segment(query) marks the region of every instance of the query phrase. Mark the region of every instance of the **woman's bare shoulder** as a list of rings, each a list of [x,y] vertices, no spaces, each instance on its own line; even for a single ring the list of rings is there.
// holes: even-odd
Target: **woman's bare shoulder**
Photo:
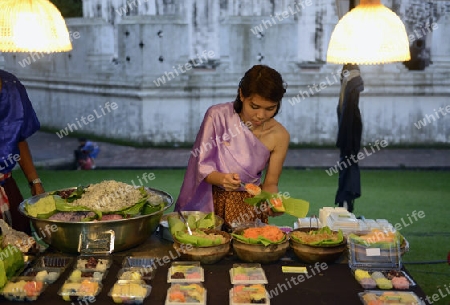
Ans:
[[[273,131],[275,135],[276,133],[277,138],[282,139],[287,139],[289,142],[290,136],[290,135],[286,128],[280,123],[277,120],[273,119]]]

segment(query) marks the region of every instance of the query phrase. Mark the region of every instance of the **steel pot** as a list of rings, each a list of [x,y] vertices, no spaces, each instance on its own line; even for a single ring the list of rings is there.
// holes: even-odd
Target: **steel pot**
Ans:
[[[79,252],[78,247],[82,236],[94,241],[100,236],[104,236],[108,232],[113,232],[114,252],[123,251],[145,242],[156,229],[164,212],[173,204],[173,199],[171,195],[163,191],[150,188],[146,189],[162,196],[165,206],[162,210],[151,214],[139,216],[127,219],[101,221],[81,222],[68,222],[56,220],[40,219],[28,215],[25,211],[25,203],[32,204],[44,197],[50,194],[47,192],[30,198],[21,203],[18,210],[24,215],[29,218],[39,238],[52,247],[63,252],[75,253]]]

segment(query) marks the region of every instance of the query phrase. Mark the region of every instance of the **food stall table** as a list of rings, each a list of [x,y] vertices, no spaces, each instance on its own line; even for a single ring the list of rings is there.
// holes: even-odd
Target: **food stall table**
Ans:
[[[272,297],[269,303],[273,305],[296,304],[361,304],[358,293],[364,291],[354,278],[348,265],[343,260],[332,264],[303,264],[289,250],[284,258],[275,263],[262,265],[268,279],[267,290]],[[131,255],[142,256],[151,256],[160,259],[155,263],[156,269],[155,277],[151,282],[152,290],[150,295],[145,299],[143,304],[161,305],[165,304],[167,291],[171,284],[167,282],[167,273],[171,263],[177,259],[178,254],[172,246],[172,242],[162,239],[155,233],[143,244],[132,249],[112,254],[113,262],[106,277],[103,281],[103,288],[96,298],[69,302],[64,300],[57,293],[72,270],[73,266],[66,269],[55,283],[49,285],[33,304],[40,305],[65,305],[69,304],[82,305],[94,303],[99,304],[115,304],[108,294],[115,282],[124,258]],[[235,263],[242,263],[237,257],[231,253],[217,264],[203,265],[205,280],[203,284],[207,291],[207,304],[222,305],[229,305],[229,290],[233,287],[230,281],[229,271]],[[300,282],[299,273],[282,273],[282,266],[307,266],[308,275],[303,274],[303,281]],[[413,287],[408,291],[412,291],[422,299],[426,296],[418,285]],[[2,298],[1,304],[9,305],[20,303],[6,300]],[[49,249],[43,255],[58,255]]]

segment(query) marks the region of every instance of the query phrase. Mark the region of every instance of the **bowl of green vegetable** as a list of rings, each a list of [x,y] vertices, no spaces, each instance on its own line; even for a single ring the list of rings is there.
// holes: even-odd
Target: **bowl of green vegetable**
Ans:
[[[126,184],[114,181],[105,181],[98,184],[94,184],[86,187],[73,187],[61,190],[40,194],[23,201],[19,207],[19,211],[30,219],[38,238],[57,250],[70,253],[76,253],[81,251],[80,244],[96,242],[108,232],[114,245],[112,251],[122,251],[143,243],[156,229],[163,214],[173,203],[172,196],[163,191],[147,187],[136,188]],[[99,192],[105,196],[98,196]]]

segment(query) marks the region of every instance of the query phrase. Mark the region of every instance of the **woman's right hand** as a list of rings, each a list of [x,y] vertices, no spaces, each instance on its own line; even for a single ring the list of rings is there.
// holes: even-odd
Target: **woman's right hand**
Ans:
[[[205,178],[205,181],[213,185],[215,185],[223,188],[227,191],[234,191],[240,188],[240,185],[241,181],[239,175],[240,174],[232,173],[223,173],[215,171],[211,173]]]
[[[221,186],[227,191],[234,191],[240,188],[241,181],[239,175],[234,173],[227,173],[223,174],[223,176]]]

